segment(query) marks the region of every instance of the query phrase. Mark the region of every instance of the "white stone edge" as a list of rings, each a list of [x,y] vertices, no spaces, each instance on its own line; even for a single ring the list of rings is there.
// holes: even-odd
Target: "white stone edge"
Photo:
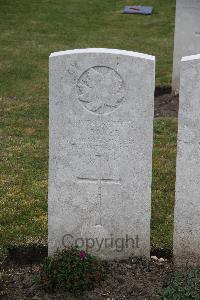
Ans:
[[[112,54],[129,56],[155,61],[155,56],[150,55],[136,52],[123,50],[114,49],[100,48],[88,48],[84,49],[78,49],[70,50],[55,52],[50,54],[49,58],[65,55],[74,54],[95,53]]]
[[[194,60],[200,59],[200,54],[198,54],[194,55],[186,56],[182,57],[181,62],[184,62]]]

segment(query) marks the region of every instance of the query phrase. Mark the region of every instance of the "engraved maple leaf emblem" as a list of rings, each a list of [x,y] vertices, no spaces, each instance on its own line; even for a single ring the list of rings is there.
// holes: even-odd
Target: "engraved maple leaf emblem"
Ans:
[[[83,73],[79,80],[78,85],[78,99],[86,109],[94,113],[99,114],[103,114],[111,112],[115,109],[120,105],[124,98],[124,94],[123,81],[119,74],[111,68],[107,67],[93,67]]]

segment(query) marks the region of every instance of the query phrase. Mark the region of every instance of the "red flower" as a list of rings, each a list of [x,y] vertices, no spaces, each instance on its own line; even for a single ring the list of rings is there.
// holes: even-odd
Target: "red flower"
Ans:
[[[86,256],[86,255],[85,251],[81,250],[79,253],[79,255],[82,261],[83,260],[84,260]]]

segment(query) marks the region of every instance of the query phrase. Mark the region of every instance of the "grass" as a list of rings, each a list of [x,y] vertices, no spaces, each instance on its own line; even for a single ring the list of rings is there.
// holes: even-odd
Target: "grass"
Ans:
[[[157,60],[157,85],[169,85],[171,81],[174,18],[175,0],[134,0],[135,4],[154,5],[154,14],[151,16],[127,15],[121,14],[121,10],[125,5],[132,4],[133,0],[59,0],[55,1],[51,0],[32,1],[28,0],[0,0],[0,27],[1,31],[0,40],[0,52],[1,62],[0,69],[1,95],[14,97],[18,96],[23,97],[31,96],[35,98],[43,96],[47,99],[48,57],[50,53],[56,51],[76,48],[97,47],[117,48],[142,52],[155,55]]]
[[[171,118],[161,119],[156,119],[154,126],[154,140],[153,163],[153,170],[152,193],[152,213],[151,236],[151,242],[153,247],[158,248],[156,247],[171,248],[172,246],[173,218],[174,203],[175,191],[175,175],[176,153],[177,129],[177,120]]]
[[[0,218],[1,222],[0,231],[0,245],[39,242],[47,242],[47,197],[48,153],[48,57],[51,52],[75,48],[98,47],[116,48],[137,51],[155,55],[157,60],[156,85],[171,85],[173,36],[175,0],[149,0],[143,1],[135,0],[134,4],[154,5],[154,14],[150,16],[134,16],[120,14],[122,9],[125,5],[133,4],[132,1],[118,0],[43,0],[39,1],[15,0],[0,0],[0,130],[1,137],[0,142],[1,155],[0,160]],[[153,182],[152,201],[152,244],[156,246],[170,246],[172,241],[173,208],[174,196],[176,138],[177,122],[173,119],[159,119],[155,121]]]

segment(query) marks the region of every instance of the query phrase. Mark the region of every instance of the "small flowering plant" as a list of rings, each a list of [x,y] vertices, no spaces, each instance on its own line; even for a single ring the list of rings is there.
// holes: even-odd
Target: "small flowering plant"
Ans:
[[[89,290],[93,288],[105,279],[105,270],[103,264],[96,258],[90,254],[82,250],[77,247],[67,247],[62,250],[57,250],[53,256],[47,257],[41,267],[40,276],[40,280],[45,289],[54,292],[57,290],[68,291],[73,293],[77,296],[81,295],[84,291]]]
[[[82,250],[79,252],[80,259],[83,260],[84,260],[86,256],[86,252]]]

